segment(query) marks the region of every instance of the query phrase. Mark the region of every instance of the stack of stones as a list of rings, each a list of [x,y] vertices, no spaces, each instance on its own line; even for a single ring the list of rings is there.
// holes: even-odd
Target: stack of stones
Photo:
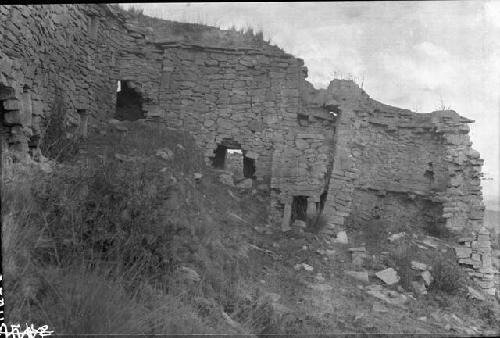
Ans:
[[[466,267],[470,276],[475,280],[484,292],[490,295],[495,295],[495,276],[498,272],[492,267],[492,253],[490,237],[490,232],[484,227],[482,227],[477,234],[471,237],[467,237],[459,239],[460,246],[455,248],[455,251],[460,265],[462,265]]]

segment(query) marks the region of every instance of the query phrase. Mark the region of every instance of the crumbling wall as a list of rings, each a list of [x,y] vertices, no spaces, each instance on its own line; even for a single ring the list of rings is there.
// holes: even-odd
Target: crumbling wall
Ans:
[[[492,264],[492,253],[490,233],[487,229],[483,227],[476,232],[474,232],[468,237],[459,238],[459,243],[460,245],[455,248],[455,252],[458,259],[459,264],[463,266],[471,277],[474,279],[483,291],[491,295],[495,295],[498,287],[495,282],[500,280],[499,271],[494,268]]]
[[[121,26],[109,14],[106,6],[90,5],[55,5],[9,6],[1,5],[0,10],[0,28],[3,37],[0,43],[0,85],[11,88],[15,93],[6,104],[10,121],[6,122],[10,128],[7,142],[10,146],[6,150],[15,147],[17,157],[26,155],[30,147],[33,157],[39,155],[39,143],[44,133],[48,118],[55,109],[56,97],[61,100],[64,117],[63,123],[70,137],[72,131],[77,130],[80,123],[80,116],[77,111],[85,110],[94,118],[101,118],[108,115],[114,108],[116,85],[113,65],[116,59],[121,32],[115,28]]]
[[[425,205],[432,205],[431,217],[456,230],[480,228],[482,222],[483,210],[480,182],[482,160],[471,147],[467,124],[471,122],[450,111],[419,114],[382,104],[372,99],[352,81],[334,80],[326,90],[317,90],[305,80],[308,72],[302,61],[263,41],[262,37],[190,24],[183,24],[140,16],[135,18],[114,7],[105,5],[44,5],[40,6],[0,6],[0,26],[3,36],[0,46],[0,85],[3,145],[5,149],[17,148],[17,154],[38,154],[47,119],[55,110],[57,101],[62,104],[64,129],[70,137],[76,133],[80,124],[108,118],[115,116],[118,80],[126,83],[138,96],[137,105],[147,118],[160,120],[169,126],[192,134],[205,153],[205,161],[210,165],[218,145],[237,144],[245,156],[255,162],[255,187],[270,193],[270,220],[287,228],[291,220],[293,200],[307,201],[307,213],[322,212],[329,217],[328,232],[364,221],[373,203],[383,205],[392,224],[405,217],[402,211],[406,206],[417,213]]]
[[[330,229],[366,222],[362,215],[366,215],[372,206],[370,200],[378,200],[373,196],[384,196],[388,194],[406,194],[410,199],[416,196],[433,204],[440,204],[441,215],[436,215],[435,222],[444,221],[449,228],[460,231],[464,229],[477,229],[484,210],[480,186],[480,168],[482,161],[471,147],[467,124],[472,122],[451,111],[440,111],[427,114],[417,114],[410,111],[384,105],[372,99],[351,81],[333,81],[327,91],[327,96],[339,103],[341,115],[337,125],[337,140],[334,150],[333,168],[330,180],[328,198],[325,209],[331,220]],[[391,199],[391,209],[398,210],[404,206],[403,200]]]
[[[345,226],[350,229],[365,229],[371,226],[382,226],[381,231],[396,233],[397,232],[427,229],[439,223],[445,223],[442,217],[443,211],[443,207],[442,203],[434,201],[422,196],[404,192],[355,189],[353,193],[352,200],[351,214],[346,218]]]

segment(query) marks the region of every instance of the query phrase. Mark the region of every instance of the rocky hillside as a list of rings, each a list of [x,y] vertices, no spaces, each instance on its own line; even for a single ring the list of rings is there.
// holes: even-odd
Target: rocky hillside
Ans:
[[[455,239],[442,228],[417,229],[409,227],[383,232],[377,224],[359,225],[330,239],[318,234],[318,229],[297,220],[290,231],[284,232],[266,223],[269,202],[267,193],[236,186],[228,178],[228,172],[206,167],[201,153],[189,135],[147,121],[125,122],[111,120],[104,124],[91,126],[89,137],[63,149],[57,161],[30,167],[13,163],[6,169],[2,184],[4,274],[8,323],[29,322],[47,325],[57,333],[151,333],[302,334],[385,333],[474,335],[499,333],[500,327],[498,303],[476,291],[476,287],[456,264],[453,249]]]

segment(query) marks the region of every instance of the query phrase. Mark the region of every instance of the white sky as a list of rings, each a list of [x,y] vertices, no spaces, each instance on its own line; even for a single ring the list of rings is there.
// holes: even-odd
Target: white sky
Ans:
[[[177,21],[194,22],[219,26],[224,29],[234,25],[239,28],[248,26],[264,31],[264,36],[286,51],[304,59],[309,71],[309,80],[316,88],[325,87],[334,76],[351,74],[360,80],[364,78],[364,89],[371,97],[384,103],[425,113],[435,110],[440,106],[442,101],[460,114],[476,121],[471,127],[471,138],[474,148],[480,152],[485,161],[483,171],[491,180],[483,180],[483,192],[485,196],[499,196],[500,62],[500,1],[430,1],[426,2],[336,2],[270,3],[181,3],[123,4],[145,9],[144,14]]]

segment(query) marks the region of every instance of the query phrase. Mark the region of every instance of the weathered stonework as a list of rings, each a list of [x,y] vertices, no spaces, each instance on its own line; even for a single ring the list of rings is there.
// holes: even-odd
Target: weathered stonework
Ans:
[[[34,158],[40,155],[39,143],[44,137],[47,119],[54,110],[56,99],[61,99],[69,137],[79,134],[85,137],[96,121],[116,117],[117,85],[119,81],[141,98],[140,105],[147,119],[156,119],[193,135],[204,153],[207,164],[213,164],[217,147],[241,148],[243,157],[251,160],[255,167],[253,187],[267,192],[271,199],[269,210],[270,223],[287,228],[302,214],[320,212],[328,216],[329,224],[325,232],[334,233],[343,228],[370,221],[375,209],[379,218],[391,224],[404,222],[423,227],[426,222],[442,222],[456,231],[464,229],[478,230],[482,225],[483,209],[480,181],[482,160],[471,147],[467,124],[473,122],[449,110],[420,114],[382,104],[372,99],[352,81],[333,80],[327,89],[316,89],[306,80],[307,72],[303,61],[253,36],[192,24],[183,24],[146,17],[134,18],[114,6],[100,5],[37,5],[32,6],[0,6],[0,27],[3,38],[0,43],[0,97],[2,117],[2,153],[11,152],[21,159],[29,154]]]
[[[492,253],[490,233],[487,229],[483,227],[479,231],[474,233],[472,237],[466,237],[459,240],[459,246],[454,249],[459,262],[459,264],[465,267],[469,274],[477,283],[484,292],[490,295],[495,295],[497,290],[500,279],[499,276],[499,271],[492,266]]]

